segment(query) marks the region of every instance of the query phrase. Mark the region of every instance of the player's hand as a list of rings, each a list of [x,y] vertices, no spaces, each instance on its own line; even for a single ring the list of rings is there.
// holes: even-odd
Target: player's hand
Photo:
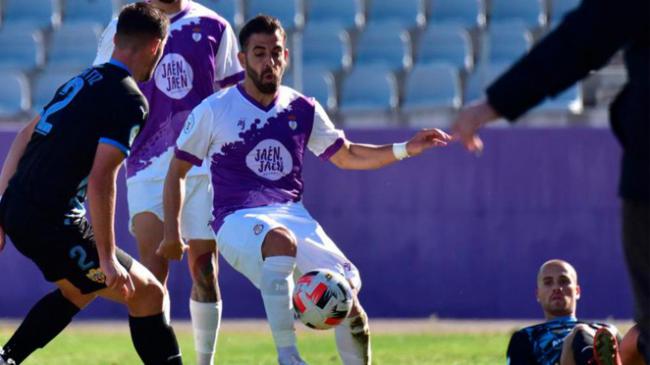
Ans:
[[[165,236],[163,240],[159,245],[156,254],[169,260],[181,260],[185,251],[186,251],[188,247],[183,241],[181,237],[169,237]]]
[[[459,140],[469,152],[480,153],[483,149],[483,141],[478,137],[477,132],[484,124],[499,118],[498,113],[485,101],[480,101],[462,108],[452,126],[452,130],[454,138]]]
[[[420,154],[424,151],[431,148],[441,146],[446,146],[452,139],[452,137],[440,129],[423,129],[415,134],[408,142],[406,146],[408,153],[410,157],[416,156]]]
[[[3,228],[0,224],[0,253],[3,250],[6,242],[5,233]]]
[[[105,284],[109,289],[118,291],[121,293],[125,300],[130,298],[133,296],[135,289],[133,282],[127,270],[119,263],[115,257],[100,262],[100,267],[105,276]]]

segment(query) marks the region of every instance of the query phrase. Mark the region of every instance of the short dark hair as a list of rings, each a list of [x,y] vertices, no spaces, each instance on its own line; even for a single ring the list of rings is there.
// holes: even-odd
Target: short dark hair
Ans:
[[[155,39],[165,39],[167,35],[169,25],[169,21],[167,16],[159,10],[147,3],[143,2],[135,2],[137,3],[128,4],[123,7],[119,15],[117,24],[116,35],[118,38],[129,39],[133,41]]]
[[[254,34],[258,34],[260,33],[272,35],[279,29],[284,41],[286,41],[286,33],[279,19],[269,15],[259,14],[248,21],[241,30],[239,34],[240,49],[245,50],[250,37]]]

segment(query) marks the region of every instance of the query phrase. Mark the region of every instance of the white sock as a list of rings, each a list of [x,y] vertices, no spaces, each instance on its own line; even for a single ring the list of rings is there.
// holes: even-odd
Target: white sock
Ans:
[[[293,290],[293,281],[291,276],[295,266],[295,257],[287,256],[272,256],[266,258],[263,263],[259,288],[261,293],[268,321],[271,329],[275,344],[277,348],[296,346],[296,338],[295,333],[291,299],[291,294]]]
[[[214,365],[214,355],[217,342],[217,338],[220,325],[222,310],[222,302],[198,302],[191,299],[189,305],[192,323],[193,334],[198,365]]]
[[[354,317],[347,317],[339,326],[335,327],[335,335],[337,348],[341,359],[344,365],[369,365],[371,361],[370,332],[369,332],[367,316],[364,312]]]
[[[171,323],[171,315],[170,310],[171,312],[170,303],[170,296],[169,292],[165,289],[165,294],[163,298],[163,312],[165,320],[168,325]]]

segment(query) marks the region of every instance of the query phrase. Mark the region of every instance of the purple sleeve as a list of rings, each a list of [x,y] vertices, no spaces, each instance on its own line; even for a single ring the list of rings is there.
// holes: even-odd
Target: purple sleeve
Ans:
[[[203,161],[199,158],[185,151],[175,148],[175,157],[179,159],[190,163],[196,166],[201,166]]]

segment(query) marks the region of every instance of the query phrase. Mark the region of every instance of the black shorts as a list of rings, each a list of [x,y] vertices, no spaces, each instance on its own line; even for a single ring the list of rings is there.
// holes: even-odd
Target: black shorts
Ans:
[[[43,274],[47,281],[53,282],[63,279],[67,279],[84,294],[91,293],[106,288],[104,275],[100,269],[99,259],[93,232],[91,225],[85,218],[70,219],[60,215],[49,215],[43,210],[27,202],[18,195],[9,193],[4,195],[0,204],[0,224],[17,249],[36,264]],[[132,257],[117,247],[116,252],[118,262],[129,271],[133,263]]]

